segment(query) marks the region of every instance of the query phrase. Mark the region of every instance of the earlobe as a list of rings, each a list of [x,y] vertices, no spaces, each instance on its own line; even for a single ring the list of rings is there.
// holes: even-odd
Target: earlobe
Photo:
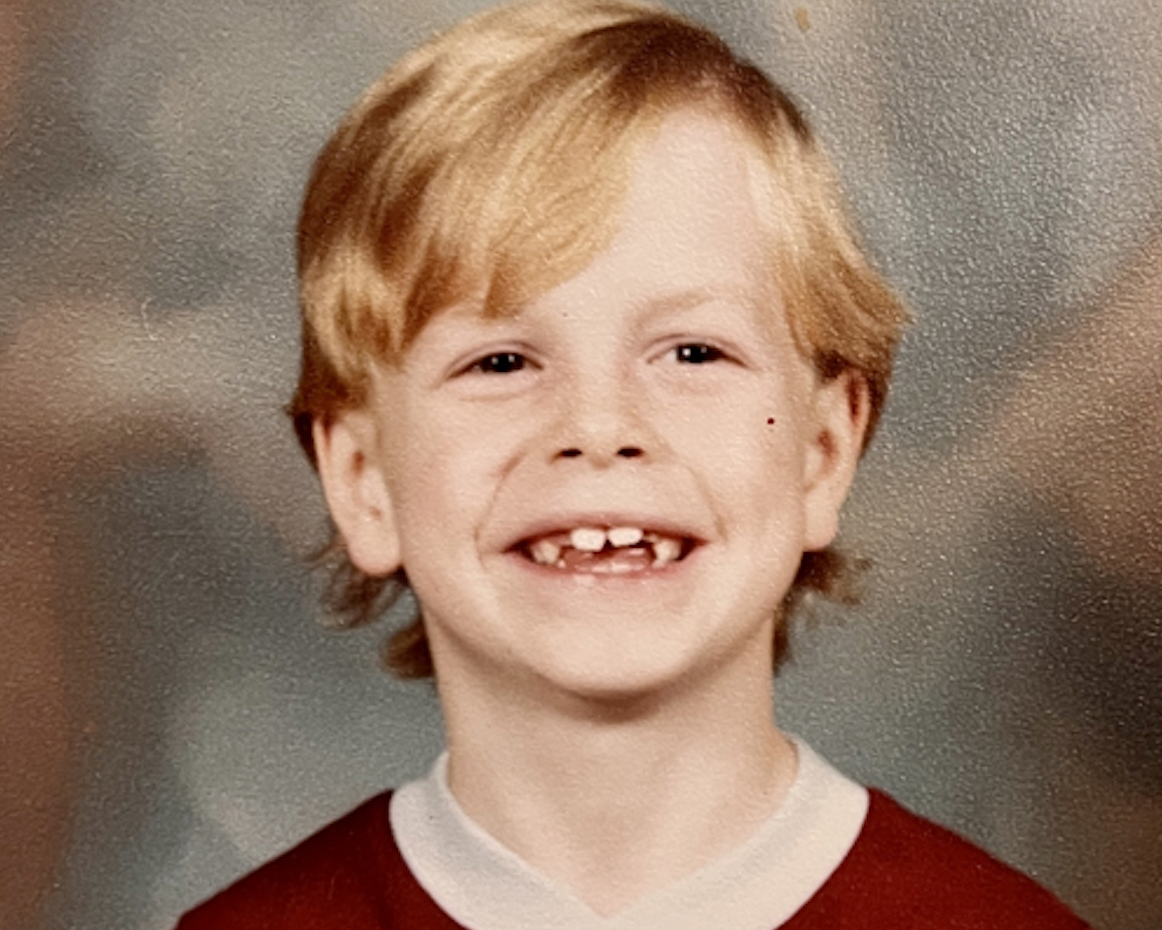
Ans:
[[[318,469],[328,508],[353,564],[367,574],[383,578],[401,567],[400,546],[390,492],[380,463],[375,425],[370,415],[363,411],[342,411],[327,422],[317,418],[312,426]]]
[[[862,452],[870,414],[870,398],[866,380],[854,370],[847,370],[835,377],[816,385],[813,401],[813,435],[809,442],[805,474],[805,489],[807,525],[805,551],[819,551],[829,546],[838,532],[839,514],[853,480]]]

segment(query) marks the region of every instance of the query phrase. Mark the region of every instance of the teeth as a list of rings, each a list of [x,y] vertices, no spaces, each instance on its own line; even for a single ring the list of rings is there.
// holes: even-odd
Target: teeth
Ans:
[[[561,547],[547,538],[542,538],[533,542],[530,547],[530,554],[535,562],[542,565],[555,565],[560,557]]]
[[[577,550],[589,552],[599,552],[604,548],[606,541],[606,533],[602,529],[590,527],[577,527],[570,532],[570,545]]]
[[[593,574],[627,574],[636,572],[642,569],[638,566],[615,562],[601,562],[594,565],[590,570]]]
[[[682,556],[683,544],[680,539],[661,535],[654,531],[644,531],[639,527],[620,526],[605,530],[599,527],[584,526],[573,528],[567,536],[542,537],[529,543],[527,551],[532,560],[539,565],[566,568],[564,553],[568,549],[594,554],[613,549],[638,557],[648,557],[652,553],[653,559],[646,564],[654,568],[664,567],[678,560]],[[623,573],[640,570],[643,563],[596,560],[586,570],[601,573]]]
[[[608,538],[610,544],[616,547],[625,547],[634,546],[641,542],[644,536],[643,532],[640,528],[632,527],[616,527],[609,530],[607,534]]]
[[[653,542],[655,556],[652,567],[662,567],[676,561],[681,554],[682,545],[680,541],[671,537],[660,537]]]

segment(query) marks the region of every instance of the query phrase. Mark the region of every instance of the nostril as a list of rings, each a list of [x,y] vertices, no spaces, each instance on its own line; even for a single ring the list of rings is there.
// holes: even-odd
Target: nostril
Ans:
[[[633,446],[625,446],[617,449],[616,454],[617,457],[631,459],[640,457],[644,455],[644,451],[641,447]],[[575,458],[582,457],[586,454],[581,448],[575,447],[570,447],[559,450],[558,456],[562,458]]]

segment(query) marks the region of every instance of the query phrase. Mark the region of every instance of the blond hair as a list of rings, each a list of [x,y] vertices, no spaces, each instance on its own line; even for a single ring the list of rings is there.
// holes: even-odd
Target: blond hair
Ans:
[[[849,227],[832,167],[797,108],[760,70],[736,57],[718,36],[660,6],[629,0],[537,0],[486,10],[409,54],[364,94],[320,153],[309,182],[299,224],[298,265],[303,322],[302,371],[290,410],[301,444],[314,462],[311,424],[366,403],[372,366],[396,361],[436,312],[482,294],[485,315],[505,314],[581,271],[614,235],[635,152],[668,112],[696,108],[734,121],[752,143],[763,167],[762,213],[770,219],[772,266],[797,345],[825,379],[852,370],[866,383],[870,400],[869,439],[886,399],[894,352],[907,313],[866,259]],[[407,583],[402,570],[389,578],[369,578],[350,564],[337,537],[328,550],[333,574],[327,600],[346,625],[359,625],[381,615]],[[833,550],[806,553],[777,625],[776,662],[786,651],[786,617],[809,590],[840,601],[854,600],[854,564]],[[421,618],[391,637],[386,664],[401,677],[425,677],[433,670]]]

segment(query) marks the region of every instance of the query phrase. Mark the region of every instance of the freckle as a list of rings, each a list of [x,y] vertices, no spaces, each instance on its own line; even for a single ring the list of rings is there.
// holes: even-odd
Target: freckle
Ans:
[[[774,425],[775,421],[776,420],[772,417],[767,419],[767,424],[770,425]]]

